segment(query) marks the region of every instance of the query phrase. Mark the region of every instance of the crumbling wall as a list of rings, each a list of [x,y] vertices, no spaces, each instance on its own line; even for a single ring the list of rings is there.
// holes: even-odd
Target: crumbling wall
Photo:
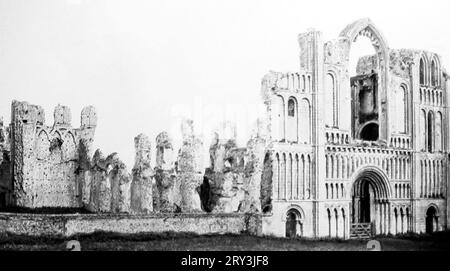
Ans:
[[[32,208],[43,207],[82,207],[82,184],[80,176],[80,146],[89,149],[92,142],[96,124],[87,127],[83,121],[80,129],[71,128],[71,113],[68,107],[58,105],[54,110],[54,126],[45,126],[45,113],[41,107],[23,102],[13,101],[12,105],[11,126],[11,151],[13,163],[12,172],[14,189],[13,198],[16,206]],[[83,116],[91,117],[96,123],[95,112],[90,106],[90,110],[84,108],[82,112],[90,111]],[[84,144],[80,144],[83,139]]]
[[[33,208],[42,207],[82,207],[94,213],[118,213],[149,214],[154,212],[171,213],[213,212],[217,213],[252,212],[261,210],[261,182],[264,163],[265,139],[258,128],[249,141],[246,148],[239,148],[236,144],[236,128],[228,123],[222,126],[210,148],[211,166],[205,170],[203,163],[203,143],[201,138],[194,134],[193,120],[184,120],[181,127],[182,137],[182,144],[176,156],[174,150],[172,140],[166,132],[160,133],[156,139],[156,167],[152,169],[151,158],[151,145],[149,139],[143,134],[138,135],[134,140],[136,152],[135,164],[130,175],[125,165],[115,152],[106,158],[98,149],[91,159],[93,138],[97,122],[97,114],[92,106],[82,109],[80,130],[71,128],[71,116],[70,109],[64,106],[57,106],[54,113],[55,124],[51,127],[44,126],[45,120],[44,112],[41,107],[22,102],[13,101],[12,128],[14,197],[17,206]]]
[[[264,157],[266,146],[266,139],[262,129],[265,124],[258,120],[257,127],[248,143],[246,148],[238,148],[236,144],[236,132],[227,133],[227,130],[235,131],[235,128],[226,123],[221,127],[220,131],[215,133],[215,137],[211,145],[210,150],[211,164],[206,177],[210,180],[211,198],[209,204],[212,212],[219,213],[244,212],[259,212],[261,209],[261,182],[264,163]]]

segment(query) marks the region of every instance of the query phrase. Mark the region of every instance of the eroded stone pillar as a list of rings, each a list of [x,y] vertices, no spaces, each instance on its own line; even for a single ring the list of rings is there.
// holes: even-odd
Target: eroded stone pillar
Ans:
[[[246,162],[245,167],[245,176],[244,189],[246,192],[246,201],[240,211],[249,212],[261,212],[261,183],[264,166],[264,161],[266,149],[266,144],[264,124],[261,120],[258,120],[255,130],[251,138],[247,144],[247,151],[245,157]]]
[[[183,142],[178,155],[177,164],[177,176],[176,178],[180,185],[181,201],[181,212],[201,212],[200,187],[203,181],[204,174],[203,159],[203,143],[201,139],[193,134],[193,120],[185,120],[182,124],[182,130]]]
[[[148,214],[153,212],[153,171],[151,165],[151,145],[147,136],[141,134],[134,138],[136,155],[134,167],[132,171],[133,179],[131,186],[131,212],[139,214]]]
[[[172,141],[167,132],[161,132],[156,138],[156,166],[155,168],[156,192],[158,192],[153,194],[157,197],[155,201],[155,209],[160,212],[166,213],[179,212],[181,208],[180,182],[176,177],[177,174],[175,169],[173,145]]]

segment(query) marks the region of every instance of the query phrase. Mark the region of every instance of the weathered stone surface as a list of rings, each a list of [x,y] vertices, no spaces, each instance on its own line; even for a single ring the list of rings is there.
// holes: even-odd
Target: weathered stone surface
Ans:
[[[247,151],[245,155],[245,160],[246,160],[244,176],[245,176],[244,189],[246,193],[245,204],[240,211],[249,212],[261,212],[261,186],[262,174],[264,167],[264,161],[266,150],[266,133],[264,129],[265,123],[261,121],[257,121],[257,127],[247,145]]]
[[[163,170],[172,170],[174,167],[174,155],[172,141],[169,136],[167,132],[162,132],[157,136],[156,141],[156,167]]]
[[[126,213],[130,212],[130,193],[131,177],[126,168],[125,164],[121,161],[116,153],[114,153],[105,158],[99,150],[97,150],[93,158],[93,166],[89,172],[90,178],[90,200],[87,209],[92,212],[97,212]]]
[[[55,109],[55,124],[51,127],[45,125],[45,117],[43,109],[39,106],[31,105],[26,102],[13,101],[12,106],[11,138],[12,178],[14,182],[13,204],[22,207],[34,208],[39,207],[82,207],[82,186],[84,173],[78,162],[81,136],[83,130],[70,127],[70,111],[67,107],[59,106]],[[92,141],[94,130],[84,138],[88,139],[88,148]]]
[[[55,108],[54,113],[54,124],[55,126],[60,125],[65,125],[70,126],[71,124],[71,113],[70,108],[66,106],[59,105]]]
[[[161,132],[156,138],[156,156],[155,179],[155,186],[154,184],[155,192],[152,194],[155,196],[154,203],[155,211],[165,213],[180,212],[181,208],[181,201],[182,199],[180,191],[180,182],[177,178],[177,173],[175,167],[172,141],[167,132]]]
[[[92,106],[88,106],[84,108],[83,107],[81,114],[81,128],[89,128],[96,127],[97,125],[97,114],[95,108]]]
[[[201,211],[200,190],[200,186],[203,182],[204,171],[203,164],[203,144],[200,138],[194,135],[193,123],[191,120],[187,120],[182,123],[182,134],[183,142],[178,154],[177,165],[177,175],[176,179],[180,186],[181,198],[181,212],[197,212]]]
[[[237,174],[231,171],[223,173],[215,173],[214,180],[214,184],[212,187],[213,211],[215,213],[230,213],[238,210],[234,208],[233,199],[237,194],[238,190],[235,186]]]
[[[170,170],[164,170],[156,168],[155,177],[156,183],[155,190],[157,191],[156,195],[157,199],[155,209],[160,212],[164,213],[181,212],[181,204],[182,198],[180,189],[180,185],[181,181],[177,175],[174,169]]]
[[[132,171],[133,179],[131,185],[131,212],[138,214],[147,214],[153,212],[153,171],[151,165],[151,145],[147,136],[140,134],[134,140],[136,153],[135,164]]]
[[[90,234],[99,231],[122,233],[126,234],[147,233],[151,231],[156,233],[173,232],[205,234],[239,234],[246,231],[250,234],[256,234],[261,218],[256,215],[232,214],[163,214],[141,215],[105,214],[89,215],[81,214],[76,216],[72,215],[38,215],[16,214],[0,214],[0,234],[11,233],[29,236],[62,236],[69,237],[81,234]]]

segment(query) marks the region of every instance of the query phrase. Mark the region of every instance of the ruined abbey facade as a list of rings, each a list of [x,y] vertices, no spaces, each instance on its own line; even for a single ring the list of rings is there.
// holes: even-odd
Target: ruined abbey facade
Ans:
[[[255,224],[259,233],[284,237],[323,237],[340,238],[363,237],[376,234],[398,234],[410,232],[433,232],[447,229],[449,225],[448,179],[449,147],[448,76],[437,54],[419,50],[391,49],[380,32],[369,19],[362,19],[347,26],[334,41],[323,41],[320,32],[312,31],[299,35],[300,66],[298,71],[290,73],[269,72],[262,80],[262,96],[267,109],[266,117],[258,121],[246,146],[242,148],[236,145],[236,131],[233,125],[220,125],[212,142],[208,146],[194,133],[192,121],[184,121],[181,128],[183,141],[180,149],[175,150],[169,135],[165,131],[157,135],[154,149],[148,137],[141,134],[135,138],[136,156],[134,168],[129,172],[115,153],[104,157],[100,151],[93,152],[92,145],[98,118],[93,106],[82,109],[80,128],[72,128],[70,110],[62,105],[55,109],[53,126],[46,126],[44,112],[41,107],[18,101],[12,103],[11,124],[7,126],[0,122],[0,209],[10,206],[30,208],[50,207],[83,208],[92,213],[126,214],[138,216],[153,214],[255,214],[261,221]],[[359,58],[355,76],[350,76],[349,59],[352,44],[359,38],[369,38],[377,54]],[[205,148],[211,163],[204,165]],[[154,163],[150,158],[153,151],[157,153]]]
[[[448,77],[437,54],[419,50],[391,49],[382,34],[369,19],[362,19],[347,26],[334,41],[323,41],[320,32],[312,31],[298,35],[300,50],[300,69],[292,73],[268,73],[263,80],[263,95],[267,106],[271,139],[268,148],[271,154],[273,173],[273,188],[271,210],[265,210],[273,214],[267,220],[265,233],[326,237],[344,237],[364,235],[370,232],[377,234],[436,231],[446,229],[448,225],[448,160],[449,146]],[[369,38],[375,50],[375,55],[359,58],[355,77],[350,77],[349,58],[352,45],[358,38]]]

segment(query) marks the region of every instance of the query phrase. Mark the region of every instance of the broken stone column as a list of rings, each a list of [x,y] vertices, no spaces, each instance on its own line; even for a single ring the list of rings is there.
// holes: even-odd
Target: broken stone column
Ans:
[[[119,159],[117,153],[113,153],[106,159],[108,166],[107,176],[110,183],[111,189],[111,204],[110,211],[113,213],[130,213],[130,193],[131,177],[126,168],[125,164]]]
[[[110,188],[109,188],[106,180],[107,178],[107,166],[105,160],[106,160],[100,150],[97,150],[93,157],[93,164],[91,169],[89,173],[90,177],[90,189],[89,202],[87,208],[90,212],[94,212],[109,211],[110,205]],[[108,201],[105,204],[104,201]]]
[[[153,173],[151,165],[151,145],[148,137],[143,134],[141,134],[134,138],[136,155],[135,158],[135,164],[132,171],[131,196],[131,212],[135,214],[148,214],[153,212]]]
[[[193,120],[185,120],[182,124],[182,130],[183,142],[180,150],[179,151],[177,165],[177,180],[180,184],[181,200],[181,212],[198,212],[202,211],[200,197],[200,187],[203,182],[204,173],[203,162],[203,144],[201,139],[194,135],[193,128]]]
[[[167,133],[168,132],[161,132],[156,139],[156,167],[155,169],[156,191],[155,208],[159,211],[164,213],[177,212],[181,211],[181,205],[180,184],[177,180],[174,162],[174,155],[172,141]]]

